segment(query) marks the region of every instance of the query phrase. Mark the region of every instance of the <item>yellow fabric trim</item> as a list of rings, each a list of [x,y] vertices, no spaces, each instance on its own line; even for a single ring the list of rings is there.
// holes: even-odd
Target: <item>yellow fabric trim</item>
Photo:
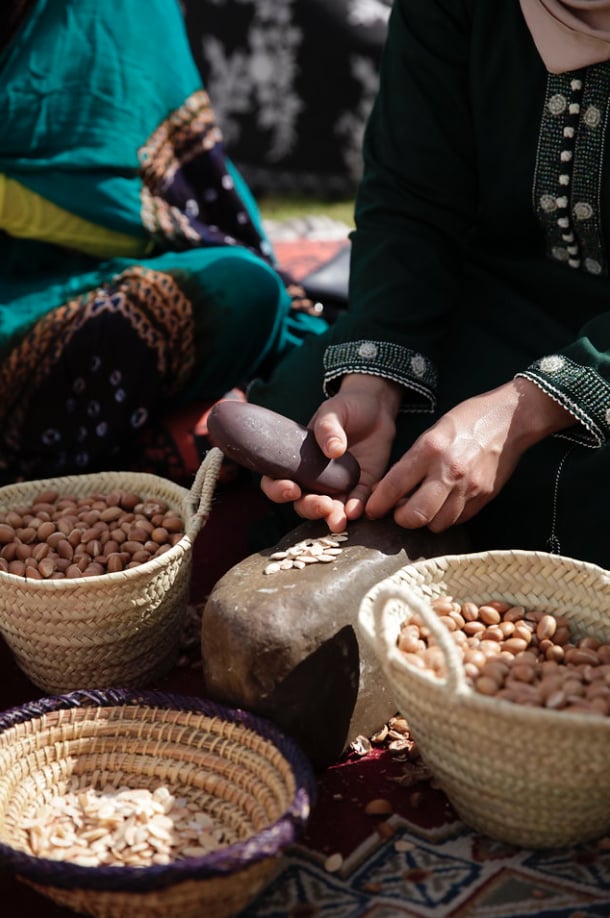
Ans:
[[[150,242],[98,226],[57,206],[15,180],[0,174],[0,229],[15,237],[35,239],[65,247],[99,258],[122,257],[136,257],[146,253]]]

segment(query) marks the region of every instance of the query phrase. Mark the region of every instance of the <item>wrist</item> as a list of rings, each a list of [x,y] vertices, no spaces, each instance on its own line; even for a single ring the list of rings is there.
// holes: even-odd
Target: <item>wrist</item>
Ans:
[[[523,431],[530,445],[556,433],[572,426],[577,422],[572,414],[531,380],[521,377],[517,377],[511,381],[510,385],[515,395],[516,403],[514,419]]]
[[[383,406],[388,408],[393,415],[397,415],[403,396],[403,387],[394,381],[377,375],[362,373],[350,373],[342,377],[339,389],[340,393],[346,395],[361,394],[367,397],[376,398]]]

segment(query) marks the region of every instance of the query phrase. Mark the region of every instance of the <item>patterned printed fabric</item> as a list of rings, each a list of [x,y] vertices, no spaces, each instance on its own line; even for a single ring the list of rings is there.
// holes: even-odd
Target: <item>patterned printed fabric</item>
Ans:
[[[214,399],[258,374],[308,333],[326,328],[298,286],[279,269],[250,190],[225,153],[210,102],[190,54],[180,8],[175,0],[133,0],[127,7],[118,0],[38,0],[0,58],[0,369],[0,481],[119,467],[133,437],[159,415],[198,399]]]
[[[287,853],[274,880],[239,918],[268,918],[330,915],[334,918],[540,918],[606,918],[610,912],[610,857],[608,837],[572,848],[534,850],[508,846],[466,827],[421,765],[403,751],[394,752],[375,747],[365,755],[350,754],[319,777],[317,802],[305,837]],[[368,812],[372,801],[384,807],[377,816]]]
[[[193,52],[215,104],[229,153],[256,192],[281,191],[335,195],[352,194],[361,173],[361,143],[364,124],[376,92],[378,63],[385,36],[392,0],[187,0],[183,4]]]

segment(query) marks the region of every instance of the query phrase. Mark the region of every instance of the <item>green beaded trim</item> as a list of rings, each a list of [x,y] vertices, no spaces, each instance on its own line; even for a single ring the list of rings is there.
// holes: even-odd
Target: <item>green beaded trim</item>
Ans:
[[[579,167],[574,170],[571,200],[574,231],[579,241],[582,254],[582,268],[586,273],[607,275],[608,269],[601,220],[601,185],[602,165],[604,161],[610,96],[610,67],[606,62],[591,68],[587,77],[581,106],[580,123],[576,138],[574,158]]]
[[[421,413],[432,413],[436,406],[437,372],[432,362],[419,352],[390,342],[362,340],[329,346],[324,353],[324,392],[328,397],[336,393],[340,378],[347,374],[360,373],[373,375],[393,381],[403,386],[407,390],[400,410]],[[413,394],[417,396],[416,400],[409,399]]]
[[[517,376],[529,379],[570,412],[581,426],[562,431],[554,435],[582,445],[597,447],[604,445],[610,437],[610,386],[594,369],[582,366],[561,355],[550,355],[537,360]]]
[[[548,75],[546,96],[541,123],[533,190],[533,206],[545,232],[548,257],[589,274],[606,275],[608,271],[600,213],[601,178],[610,100],[610,64],[602,63],[586,70]]]

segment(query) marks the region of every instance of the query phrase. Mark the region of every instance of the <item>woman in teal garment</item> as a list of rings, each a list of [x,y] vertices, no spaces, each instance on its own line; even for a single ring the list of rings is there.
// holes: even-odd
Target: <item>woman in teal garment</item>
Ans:
[[[364,142],[365,171],[356,202],[356,227],[352,241],[349,309],[328,331],[285,358],[269,380],[252,383],[249,399],[311,424],[327,457],[339,456],[348,447],[360,461],[363,475],[354,491],[340,499],[302,493],[294,482],[262,480],[268,497],[336,530],[364,514],[373,519],[391,515],[402,527],[443,532],[463,523],[475,549],[518,548],[556,551],[610,568],[610,544],[606,523],[610,503],[610,285],[608,276],[610,227],[610,1],[596,0],[394,0],[377,95]]]
[[[255,203],[241,177],[224,155],[220,132],[191,56],[178,0],[14,0],[5,5],[0,26],[0,450],[0,481],[86,471],[115,465],[134,434],[159,412],[193,399],[212,399],[247,381],[310,333],[326,328],[288,278],[279,273]]]

